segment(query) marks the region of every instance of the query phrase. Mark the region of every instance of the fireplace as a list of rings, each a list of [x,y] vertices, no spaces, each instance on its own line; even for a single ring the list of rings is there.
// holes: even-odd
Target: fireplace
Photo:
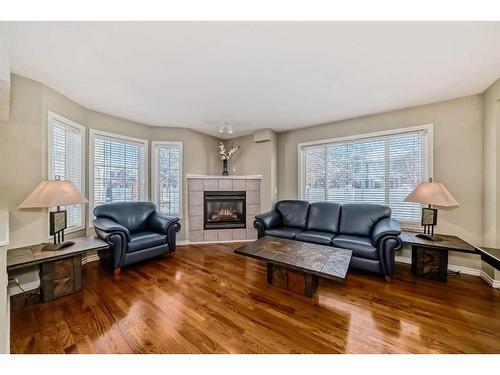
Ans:
[[[242,228],[246,228],[246,195],[245,191],[204,191],[204,229],[221,229]]]

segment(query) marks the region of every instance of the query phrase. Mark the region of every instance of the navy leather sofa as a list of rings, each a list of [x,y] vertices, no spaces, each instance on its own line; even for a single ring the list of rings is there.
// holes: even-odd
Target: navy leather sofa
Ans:
[[[395,252],[402,247],[402,242],[399,236],[401,232],[399,223],[391,217],[391,209],[387,206],[371,204],[341,204],[330,202],[323,202],[311,203],[299,200],[285,200],[277,203],[275,210],[256,216],[254,226],[258,231],[259,238],[266,235],[349,249],[353,252],[350,267],[361,270],[373,272],[384,275],[388,282],[392,276],[394,271]]]
[[[155,204],[148,202],[121,202],[102,205],[94,208],[94,228],[97,236],[113,246],[113,251],[105,251],[99,252],[99,256],[104,263],[115,269],[115,273],[119,272],[120,267],[157,256],[174,252],[176,248],[176,234],[181,228],[178,217],[161,214],[156,210]]]

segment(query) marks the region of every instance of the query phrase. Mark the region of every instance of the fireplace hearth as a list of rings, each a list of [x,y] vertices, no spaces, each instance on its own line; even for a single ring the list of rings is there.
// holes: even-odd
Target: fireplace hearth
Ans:
[[[246,193],[243,191],[204,191],[204,229],[208,230],[213,229],[221,229],[242,228],[246,228]]]

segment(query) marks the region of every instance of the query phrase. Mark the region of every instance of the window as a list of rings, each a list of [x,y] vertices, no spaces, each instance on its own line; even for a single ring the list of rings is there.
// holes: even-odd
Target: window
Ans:
[[[147,161],[145,157],[147,153],[147,141],[98,131],[90,130],[90,149],[90,193],[91,209],[100,205],[113,202],[122,202],[143,201],[147,199]]]
[[[403,224],[409,225],[418,224],[420,220],[420,205],[403,201],[419,182],[427,180],[431,175],[432,125],[418,127],[355,137],[337,139],[299,145],[300,171],[300,189],[302,198],[311,201],[333,201],[343,203],[369,203],[384,204],[391,207],[393,216]]]
[[[153,172],[153,198],[158,207],[161,212],[181,216],[182,196],[182,142],[152,142],[153,151],[152,156]]]
[[[48,178],[53,180],[57,178],[68,181],[72,181],[79,190],[83,192],[84,183],[85,137],[85,128],[59,115],[49,112],[48,117]],[[79,204],[64,207],[67,211],[67,225],[68,231],[73,231],[83,229],[84,227],[85,214],[84,205]]]

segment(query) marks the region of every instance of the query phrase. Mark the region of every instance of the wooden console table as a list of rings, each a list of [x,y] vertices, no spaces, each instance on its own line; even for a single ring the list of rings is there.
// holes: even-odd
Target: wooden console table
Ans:
[[[450,235],[439,235],[442,241],[431,241],[414,236],[419,233],[409,232],[401,232],[401,238],[404,244],[411,245],[412,251],[412,261],[411,265],[412,273],[419,277],[446,282],[448,271],[448,252],[451,251],[474,254],[478,254],[477,248],[458,237]]]
[[[82,288],[82,275],[81,270],[83,254],[89,251],[109,249],[109,245],[100,239],[93,237],[80,237],[72,240],[76,244],[56,251],[42,251],[43,244],[7,250],[7,273],[36,265],[40,265],[40,283],[41,295],[44,302],[50,301],[81,290]]]

